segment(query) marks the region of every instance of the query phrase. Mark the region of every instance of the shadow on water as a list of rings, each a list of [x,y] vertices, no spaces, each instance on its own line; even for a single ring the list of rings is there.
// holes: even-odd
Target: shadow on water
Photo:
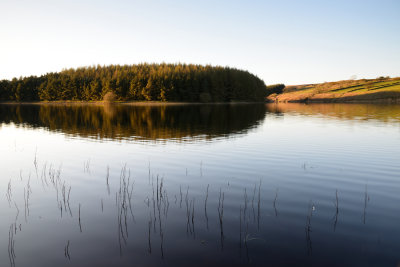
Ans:
[[[51,131],[61,132],[67,135],[96,139],[170,140],[183,141],[195,138],[197,140],[202,139],[207,140],[239,134],[244,134],[250,129],[258,126],[265,117],[267,107],[263,104],[220,104],[198,105],[155,105],[85,104],[44,104],[40,105],[0,105],[0,123],[13,123],[19,126],[34,128],[45,128]]]

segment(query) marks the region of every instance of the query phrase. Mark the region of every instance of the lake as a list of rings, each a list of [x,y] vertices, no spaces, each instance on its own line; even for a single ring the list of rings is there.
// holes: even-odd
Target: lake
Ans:
[[[0,229],[1,237],[0,248],[1,266],[284,266],[399,266],[400,257],[400,106],[361,104],[198,104],[112,105],[78,104],[4,105],[0,106],[0,158],[1,174]]]

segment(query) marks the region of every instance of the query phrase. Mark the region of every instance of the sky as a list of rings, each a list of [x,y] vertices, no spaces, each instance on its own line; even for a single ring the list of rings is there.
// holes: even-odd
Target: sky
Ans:
[[[149,0],[135,1],[47,0],[24,1],[20,0],[0,0],[0,79],[43,74],[69,68],[95,65],[153,63],[187,63],[226,66],[247,70],[264,80],[266,84],[283,83],[289,85],[341,80],[353,78],[375,78],[381,76],[400,77],[400,1],[396,0],[259,0],[205,0],[199,1],[179,0],[161,1]]]

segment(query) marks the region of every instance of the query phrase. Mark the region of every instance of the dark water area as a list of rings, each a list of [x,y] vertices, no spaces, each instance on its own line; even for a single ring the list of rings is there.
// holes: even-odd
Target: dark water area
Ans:
[[[400,259],[400,106],[351,104],[230,104],[196,105],[100,105],[57,104],[53,105],[0,105],[0,192],[0,236],[0,266],[285,266],[399,266]]]

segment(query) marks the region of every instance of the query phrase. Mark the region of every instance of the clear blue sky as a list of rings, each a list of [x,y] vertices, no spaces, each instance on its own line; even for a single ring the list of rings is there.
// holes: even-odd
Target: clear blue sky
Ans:
[[[348,79],[355,74],[359,78],[374,78],[380,76],[400,76],[400,0],[324,0],[260,1],[212,0],[190,1],[186,0],[156,1],[151,0],[135,1],[81,1],[70,0],[66,1],[38,0],[34,1],[0,0],[0,79],[41,74],[66,68],[102,64],[133,64],[143,62],[193,63],[229,66],[248,70],[261,78],[268,84],[281,82],[287,84],[298,84]]]

